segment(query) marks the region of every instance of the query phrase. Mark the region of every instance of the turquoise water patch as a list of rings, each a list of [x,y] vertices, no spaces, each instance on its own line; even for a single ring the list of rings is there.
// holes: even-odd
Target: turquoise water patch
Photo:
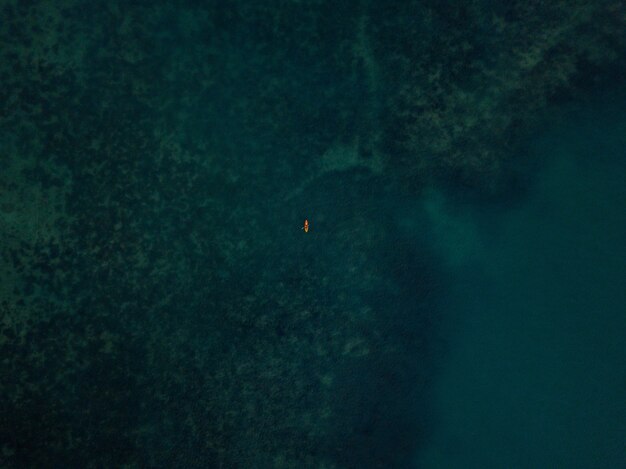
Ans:
[[[626,358],[623,345],[626,334],[626,209],[626,131],[626,108],[602,101],[578,110],[571,109],[554,125],[535,137],[531,151],[544,165],[524,200],[506,211],[430,203],[433,226],[450,226],[451,235],[441,237],[441,251],[448,254],[449,264],[457,279],[452,297],[446,307],[445,328],[449,348],[435,393],[437,423],[431,439],[417,459],[420,467],[514,468],[561,467],[575,468],[624,467],[626,460]]]

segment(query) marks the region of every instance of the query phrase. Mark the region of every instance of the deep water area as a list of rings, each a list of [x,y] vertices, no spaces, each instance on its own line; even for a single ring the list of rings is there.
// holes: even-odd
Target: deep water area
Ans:
[[[553,467],[583,468],[600,467],[625,467],[626,404],[625,397],[626,357],[623,346],[626,335],[626,209],[626,96],[612,94],[586,103],[581,107],[565,109],[533,138],[532,150],[544,163],[527,192],[515,205],[498,210],[482,205],[447,202],[430,211],[435,226],[444,225],[457,236],[442,240],[441,250],[448,253],[450,269],[457,277],[445,308],[445,333],[450,347],[436,389],[437,424],[427,449],[419,453],[420,467],[513,467],[520,468]]]
[[[400,469],[425,468],[624,467],[626,434],[625,377],[626,155],[626,5],[620,1],[379,1],[371,0],[179,1],[0,0],[0,468]]]

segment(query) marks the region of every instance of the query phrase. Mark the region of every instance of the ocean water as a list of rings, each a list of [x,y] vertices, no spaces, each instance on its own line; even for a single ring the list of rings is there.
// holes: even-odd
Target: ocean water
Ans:
[[[0,468],[93,468],[344,469],[621,467],[624,461],[625,329],[625,137],[626,13],[621,2],[433,1],[180,1],[0,0],[0,293]]]
[[[529,152],[542,163],[526,193],[510,207],[496,209],[435,197],[428,202],[432,219],[442,232],[440,247],[457,277],[445,308],[444,334],[449,348],[442,363],[434,400],[437,423],[429,441],[416,458],[420,467],[515,468],[561,467],[576,468],[626,467],[626,359],[623,348],[626,329],[626,105],[622,96],[605,97],[562,110],[533,135]]]

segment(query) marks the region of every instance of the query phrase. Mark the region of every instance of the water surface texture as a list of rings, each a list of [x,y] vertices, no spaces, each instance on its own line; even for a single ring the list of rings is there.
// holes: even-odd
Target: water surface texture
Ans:
[[[0,468],[394,469],[427,468],[621,467],[625,459],[624,273],[626,6],[623,1],[364,0],[178,1],[0,0]]]

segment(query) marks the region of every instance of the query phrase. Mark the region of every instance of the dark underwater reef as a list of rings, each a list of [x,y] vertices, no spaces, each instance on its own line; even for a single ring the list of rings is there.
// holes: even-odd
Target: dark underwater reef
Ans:
[[[471,2],[460,8],[455,2],[183,2],[176,7],[152,2],[12,1],[0,1],[0,229],[0,464],[7,467],[408,468],[429,430],[429,385],[438,365],[437,302],[445,293],[445,277],[425,238],[417,241],[399,229],[393,208],[417,196],[426,183],[443,180],[498,199],[523,162],[523,138],[547,106],[607,86],[626,69],[625,12],[622,2]],[[308,216],[313,224],[306,238],[298,226]]]

